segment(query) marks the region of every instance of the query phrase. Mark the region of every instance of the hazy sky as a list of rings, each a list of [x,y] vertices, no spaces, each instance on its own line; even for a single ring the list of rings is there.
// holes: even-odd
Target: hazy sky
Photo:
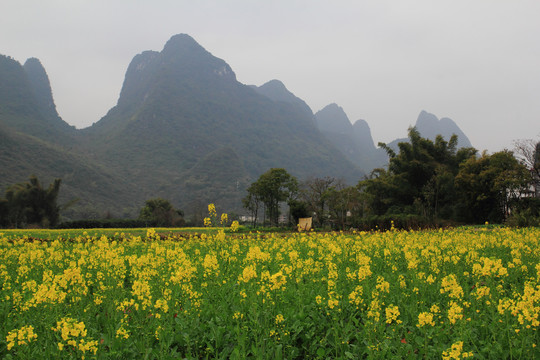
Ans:
[[[187,33],[214,55],[225,60],[233,69],[241,83],[260,85],[272,79],[279,79],[296,95],[305,100],[314,112],[333,102],[343,107],[352,122],[362,118],[369,123],[375,142],[404,137],[409,126],[414,124],[421,110],[453,119],[468,136],[476,148],[492,152],[511,147],[513,139],[540,138],[540,1],[534,0],[397,0],[393,1],[239,0],[152,0],[0,0],[0,54],[11,56],[22,63],[29,57],[38,57],[48,73],[58,111],[65,121],[80,128],[88,126],[100,119],[117,101],[127,66],[135,55],[145,50],[160,50],[173,34]]]

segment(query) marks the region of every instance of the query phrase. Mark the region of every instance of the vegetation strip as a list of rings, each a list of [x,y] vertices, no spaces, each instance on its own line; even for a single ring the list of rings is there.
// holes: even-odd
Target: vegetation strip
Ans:
[[[492,228],[488,231],[461,229],[415,232],[393,230],[385,232],[265,234],[228,234],[221,228],[204,233],[163,236],[153,228],[141,235],[79,233],[68,241],[55,239],[52,231],[49,242],[34,241],[9,230],[0,236],[0,357],[5,358],[170,358],[407,358],[535,358],[538,354],[540,299],[540,230],[536,228],[520,229]]]

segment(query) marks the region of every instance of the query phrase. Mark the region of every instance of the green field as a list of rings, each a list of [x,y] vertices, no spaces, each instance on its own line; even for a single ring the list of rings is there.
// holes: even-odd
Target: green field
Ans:
[[[425,358],[532,359],[539,356],[540,270],[540,229],[478,228],[415,232],[402,231],[337,233],[234,233],[214,229],[125,229],[0,231],[0,358],[95,359],[247,358],[275,359],[333,358],[352,359]]]

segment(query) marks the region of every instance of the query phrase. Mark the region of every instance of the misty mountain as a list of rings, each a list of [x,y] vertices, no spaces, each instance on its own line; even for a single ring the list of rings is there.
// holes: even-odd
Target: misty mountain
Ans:
[[[132,194],[138,190],[127,184],[116,174],[112,171],[78,153],[72,152],[32,136],[15,131],[0,124],[0,188],[2,197],[7,187],[14,184],[27,181],[30,175],[36,175],[45,188],[56,178],[62,179],[61,191],[59,195],[59,205],[66,204],[75,200],[77,201],[74,206],[63,211],[63,215],[69,217],[83,217],[88,218],[103,217],[104,211],[108,210],[120,216],[125,215],[132,215],[136,205],[132,200]]]
[[[473,147],[468,138],[465,134],[454,121],[448,118],[441,118],[440,120],[434,115],[423,110],[422,110],[418,117],[415,125],[414,125],[422,136],[431,140],[435,140],[436,136],[440,134],[447,142],[451,137],[454,134],[458,136],[458,148],[467,147]],[[397,139],[387,144],[391,148],[397,151],[399,142],[407,142],[408,138],[400,138],[402,139]]]
[[[62,178],[62,185],[59,200],[61,205],[77,199],[76,205],[63,213],[68,216],[101,217],[102,213],[95,209],[108,209],[122,216],[126,207],[134,208],[135,204],[131,201],[131,194],[136,190],[126,185],[118,175],[99,164],[85,157],[83,153],[78,151],[76,142],[77,130],[63,121],[59,116],[56,110],[47,74],[38,59],[28,59],[23,66],[11,58],[0,55],[0,191],[1,197],[8,186],[27,181],[30,175],[36,175],[45,187],[56,178]]]
[[[62,126],[68,125],[65,123],[60,122],[61,119],[57,112],[55,103],[54,102],[51,88],[48,76],[40,61],[36,58],[29,58],[23,65],[24,70],[32,88],[36,102],[41,114],[46,118],[56,122]]]
[[[237,81],[235,74],[226,62],[213,56],[188,35],[181,34],[171,37],[161,52],[146,51],[134,57],[128,68],[117,105],[102,119],[89,128],[83,130],[85,151],[95,159],[99,159],[140,187],[139,197],[162,196],[189,207],[186,203],[194,201],[214,202],[241,211],[241,192],[232,200],[228,188],[224,188],[220,176],[227,173],[228,185],[242,191],[261,174],[272,167],[282,167],[299,178],[311,176],[339,176],[353,182],[361,176],[361,171],[348,161],[318,130],[313,121],[313,115],[304,107],[284,101],[275,101],[252,88]],[[235,176],[230,176],[228,166],[233,166]],[[231,159],[229,164],[213,159]],[[203,179],[200,174],[214,174]],[[206,184],[204,189],[197,185]]]
[[[388,159],[385,151],[375,147],[369,126],[365,120],[357,120],[353,126],[344,111],[344,110],[336,104],[330,104],[315,114],[314,119],[316,125],[323,135],[342,153],[354,164],[358,166],[365,174],[369,173],[372,169],[383,166],[387,163]],[[311,110],[307,104],[288,90],[282,82],[278,80],[272,80],[259,87],[252,86],[257,91],[275,101],[279,101],[294,104],[304,109],[307,113],[312,114]]]
[[[75,133],[75,129],[62,120],[56,112],[48,77],[39,60],[35,59],[29,59],[23,68],[18,61],[0,54],[0,123],[13,129],[36,137],[43,140],[59,144],[66,144],[72,142],[72,137]]]
[[[185,210],[188,215],[203,209],[211,202],[228,211],[242,212],[241,200],[247,187],[263,173],[273,167],[281,167],[300,179],[329,176],[345,179],[350,184],[355,184],[373,168],[385,165],[388,160],[384,151],[375,147],[368,124],[362,119],[352,125],[342,108],[333,103],[315,114],[306,103],[291,92],[279,80],[272,80],[261,86],[248,86],[237,81],[235,73],[225,61],[214,56],[187,34],[172,36],[161,51],[145,51],[135,56],[128,66],[117,104],[101,119],[86,129],[78,130],[64,122],[57,112],[47,73],[38,59],[29,58],[23,66],[10,57],[0,56],[0,188],[3,192],[8,185],[25,181],[34,173],[46,185],[55,178],[62,178],[61,202],[79,198],[78,203],[62,214],[70,218],[102,217],[107,211],[116,216],[134,216],[148,198],[162,197],[172,201],[175,207]],[[422,112],[417,123],[422,135],[457,133],[462,141],[468,141],[453,121]]]
[[[302,109],[308,114],[313,115],[311,108],[307,105],[305,101],[301,99],[288,90],[282,82],[278,80],[274,79],[258,87],[252,85],[251,87],[261,94],[267,97],[276,102],[282,102],[291,104],[295,104]]]
[[[363,120],[357,120],[353,126],[342,108],[336,104],[330,104],[315,114],[316,123],[319,129],[330,141],[335,146],[352,162],[362,169],[366,174],[375,168],[384,166],[387,163],[388,159],[384,150],[375,147],[368,124]]]
[[[368,173],[375,168],[384,167],[388,162],[388,158],[386,153],[383,149],[375,147],[369,126],[365,120],[358,120],[352,125],[344,110],[336,104],[330,104],[315,114],[316,123],[320,131],[352,162],[358,166],[366,173]],[[467,137],[454,121],[448,118],[443,118],[439,120],[436,116],[425,111],[421,111],[417,119],[415,126],[423,137],[433,140],[440,134],[448,141],[453,134],[458,135],[458,147],[473,147]],[[398,143],[403,142],[407,142],[408,138],[405,137],[394,140],[387,145],[395,151],[398,151]]]

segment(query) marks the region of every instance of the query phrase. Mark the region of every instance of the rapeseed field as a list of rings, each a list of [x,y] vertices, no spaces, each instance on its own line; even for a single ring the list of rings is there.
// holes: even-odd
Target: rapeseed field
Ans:
[[[540,268],[539,229],[482,228],[429,231],[406,231],[331,233],[248,234],[226,233],[222,230],[194,235],[171,234],[163,238],[151,228],[140,236],[118,233],[99,236],[83,234],[66,238],[52,236],[44,241],[6,232],[0,235],[0,358],[91,359],[257,358],[270,359],[340,358],[345,359],[464,359],[539,359]]]

